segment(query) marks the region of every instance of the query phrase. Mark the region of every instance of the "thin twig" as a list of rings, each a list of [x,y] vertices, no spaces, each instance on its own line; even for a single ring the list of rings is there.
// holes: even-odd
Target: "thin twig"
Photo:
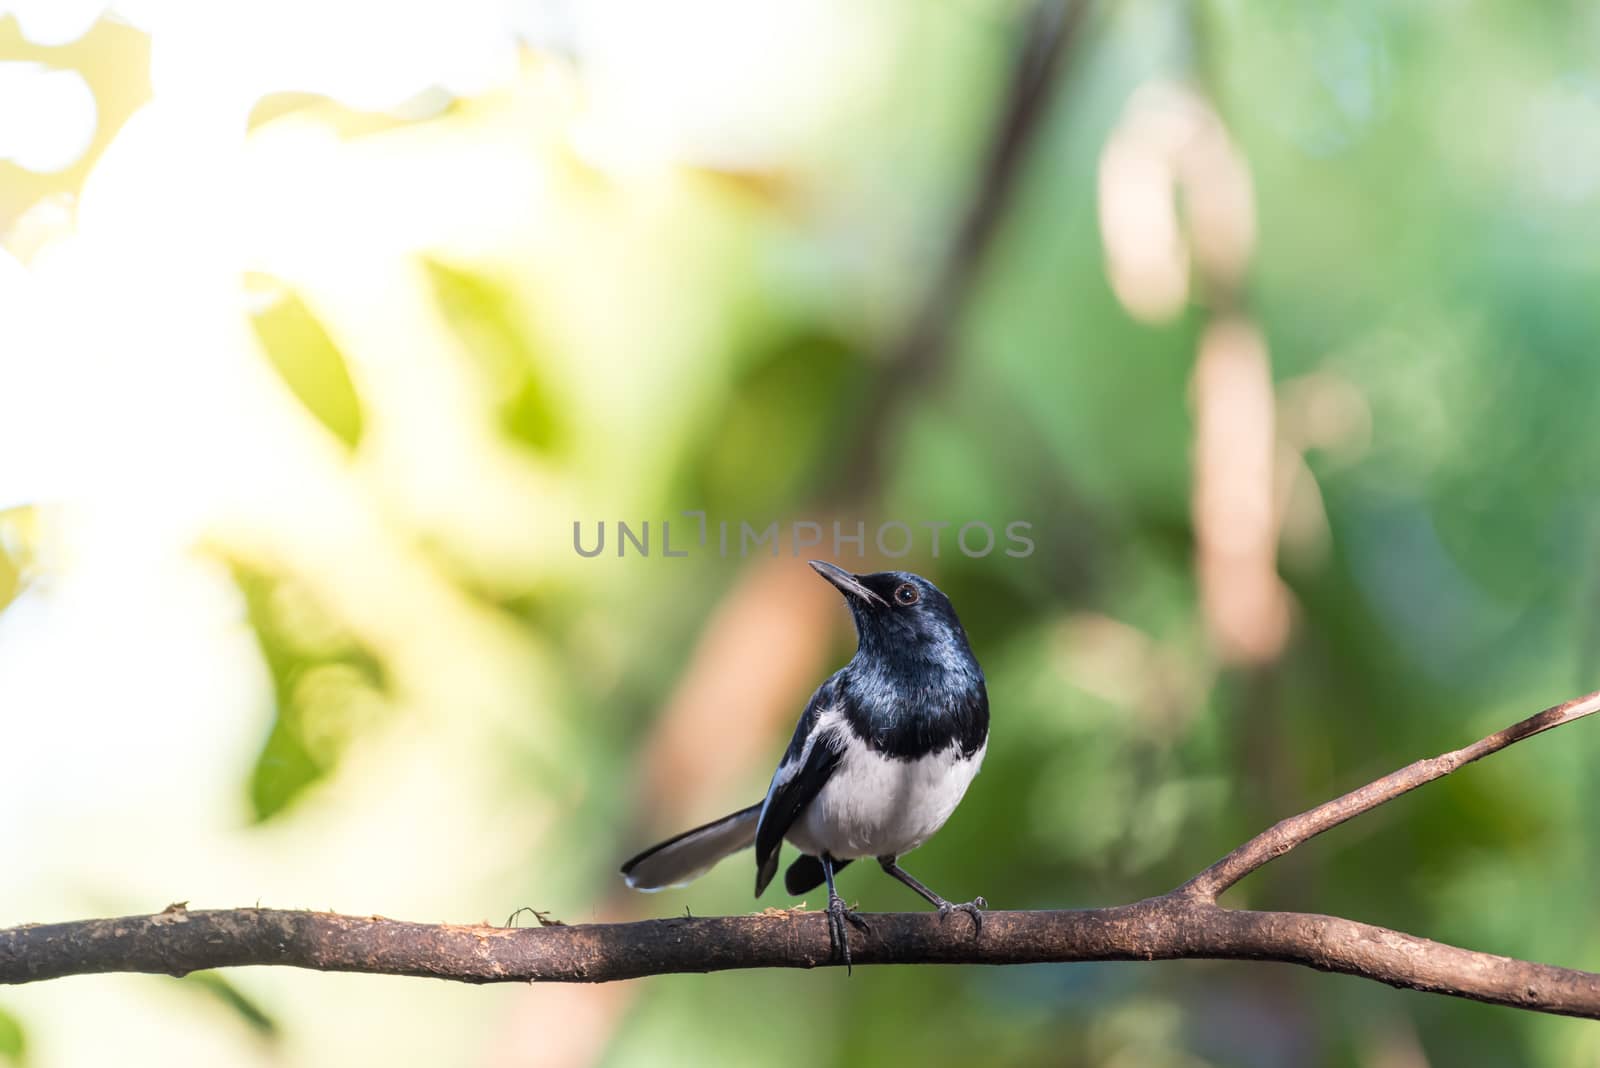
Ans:
[[[1416,762],[1342,796],[1280,822],[1245,843],[1183,885],[1178,892],[1210,900],[1256,870],[1304,842],[1363,813],[1526,738],[1600,711],[1600,690],[1550,708],[1461,749]]]
[[[1224,959],[1286,962],[1414,989],[1536,1011],[1600,1019],[1600,975],[1463,949],[1338,917],[1218,907],[1213,897],[1239,878],[1317,834],[1513,743],[1600,711],[1600,692],[1555,706],[1464,748],[1413,765],[1274,827],[1177,890],[1158,898],[1107,909],[986,913],[981,932],[929,913],[871,915],[869,933],[851,933],[854,964],[1004,964],[1109,960]],[[810,968],[834,964],[826,918],[820,913],[773,911],[754,916],[666,919],[624,924],[583,924],[532,929],[419,924],[372,917],[260,909],[191,912],[177,904],[159,914],[0,929],[0,984],[26,983],[80,974],[135,972],[180,975],[206,968],[264,965],[439,978],[467,982],[600,982],[662,974],[773,967]]]

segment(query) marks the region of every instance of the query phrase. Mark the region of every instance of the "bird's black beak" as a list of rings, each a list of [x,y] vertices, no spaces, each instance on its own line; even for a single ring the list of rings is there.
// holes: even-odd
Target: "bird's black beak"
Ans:
[[[858,577],[830,563],[812,559],[809,564],[820,575],[847,596],[859,599],[872,604],[888,607],[887,601],[864,585]]]

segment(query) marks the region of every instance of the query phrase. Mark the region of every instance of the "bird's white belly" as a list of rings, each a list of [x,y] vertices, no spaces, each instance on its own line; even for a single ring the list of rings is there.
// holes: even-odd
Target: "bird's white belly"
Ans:
[[[917,848],[942,827],[966,792],[985,755],[986,745],[970,758],[963,757],[959,745],[912,761],[888,758],[856,744],[847,751],[832,776],[791,827],[787,837],[799,850],[814,855],[826,853],[838,859],[901,855]]]

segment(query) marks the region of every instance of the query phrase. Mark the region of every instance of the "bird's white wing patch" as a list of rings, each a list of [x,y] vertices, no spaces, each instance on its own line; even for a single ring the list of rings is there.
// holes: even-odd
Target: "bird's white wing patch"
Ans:
[[[830,707],[819,714],[799,753],[792,759],[785,759],[776,769],[761,809],[761,819],[765,818],[767,808],[775,794],[795,776],[800,768],[804,767],[819,739],[844,728],[844,715],[837,707]]]

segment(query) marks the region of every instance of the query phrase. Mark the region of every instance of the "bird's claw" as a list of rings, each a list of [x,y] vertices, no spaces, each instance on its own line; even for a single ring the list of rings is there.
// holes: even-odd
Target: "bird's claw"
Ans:
[[[871,930],[870,925],[861,917],[846,907],[842,899],[836,896],[830,899],[826,912],[828,917],[831,941],[847,967],[847,975],[851,973],[852,962],[845,927],[846,921],[865,933]]]
[[[971,901],[966,903],[955,904],[944,900],[937,906],[941,924],[951,912],[961,912],[969,915],[972,921],[975,936],[981,933],[982,921],[982,910],[988,907],[985,899],[980,896]]]

